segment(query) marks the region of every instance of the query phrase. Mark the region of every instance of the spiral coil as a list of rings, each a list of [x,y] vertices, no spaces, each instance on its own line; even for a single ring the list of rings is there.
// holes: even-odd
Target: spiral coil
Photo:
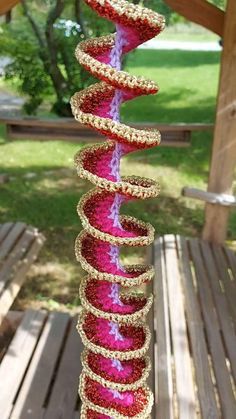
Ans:
[[[116,23],[116,34],[80,42],[76,50],[76,56],[80,64],[102,81],[76,94],[71,99],[72,111],[77,121],[88,126],[109,138],[105,143],[85,148],[75,156],[75,162],[79,176],[92,182],[96,187],[82,197],[78,206],[78,213],[82,222],[83,230],[76,240],[75,250],[77,258],[88,275],[81,281],[80,294],[83,310],[78,323],[78,329],[85,347],[82,357],[83,371],[81,375],[79,392],[83,403],[81,417],[87,419],[122,419],[127,418],[144,419],[149,417],[153,401],[152,393],[145,384],[151,367],[150,360],[146,355],[150,341],[150,330],[145,324],[145,318],[151,306],[153,297],[131,292],[122,293],[122,288],[129,288],[146,283],[152,279],[154,272],[152,266],[134,265],[122,266],[119,259],[120,246],[147,246],[154,240],[154,228],[148,223],[142,222],[133,217],[120,215],[120,208],[122,204],[133,199],[144,199],[157,196],[159,192],[158,184],[151,180],[135,176],[127,177],[120,177],[120,161],[123,155],[131,152],[156,146],[160,143],[160,132],[138,130],[121,123],[119,119],[119,109],[121,104],[138,96],[157,93],[158,88],[154,82],[143,78],[133,76],[121,70],[121,60],[122,56],[158,34],[164,27],[164,18],[160,15],[140,6],[134,5],[124,0],[86,0],[86,3],[102,16]]]

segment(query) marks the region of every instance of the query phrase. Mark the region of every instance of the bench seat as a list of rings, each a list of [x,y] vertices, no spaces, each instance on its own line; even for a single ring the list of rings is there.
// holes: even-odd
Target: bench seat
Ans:
[[[0,323],[8,311],[17,295],[26,278],[26,275],[31,265],[37,257],[40,250],[44,242],[44,237],[36,229],[21,222],[13,223],[9,222],[4,224],[0,224]]]
[[[29,118],[31,117],[19,118],[11,117],[13,118],[0,118],[0,123],[6,125],[7,137],[11,139],[24,139],[28,138],[31,140],[56,140],[61,139],[69,141],[86,142],[92,142],[92,143],[105,140],[105,138],[94,131],[71,118],[47,119]],[[162,137],[161,146],[182,147],[190,146],[191,133],[197,131],[212,131],[214,125],[210,124],[188,124],[182,123],[178,124],[136,123],[137,124],[129,124],[138,129],[153,129],[160,130]]]
[[[197,418],[210,419],[234,419],[236,415],[235,393],[236,371],[236,257],[234,253],[226,247],[213,245],[198,239],[187,239],[179,236],[167,235],[155,241],[154,249],[154,261],[156,273],[154,284],[155,301],[154,308],[154,329],[156,338],[154,352],[154,362],[156,366],[156,373],[154,379],[154,384],[157,403],[155,407],[155,419],[193,419]]]
[[[153,261],[155,265],[156,277],[154,284],[155,301],[153,307],[154,316],[150,315],[153,338],[150,354],[153,359],[153,367],[150,379],[156,398],[152,419],[221,419],[236,419],[235,397],[236,361],[235,353],[236,343],[235,331],[236,325],[236,257],[233,251],[223,246],[215,246],[198,239],[187,239],[179,236],[167,235],[156,240],[153,247]],[[77,394],[78,380],[81,370],[79,358],[83,348],[75,327],[77,319],[64,313],[27,310],[20,318],[11,342],[6,349],[0,367],[0,419],[79,419],[80,400]]]

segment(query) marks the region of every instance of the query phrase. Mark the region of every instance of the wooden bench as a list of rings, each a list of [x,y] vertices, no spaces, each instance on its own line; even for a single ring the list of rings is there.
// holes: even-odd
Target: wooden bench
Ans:
[[[105,138],[90,129],[80,124],[72,118],[48,119],[26,118],[6,118],[0,119],[0,123],[5,124],[7,129],[7,136],[11,139],[23,139],[28,138],[32,140],[36,139],[43,140],[56,140],[61,139],[70,141],[85,142],[96,142]],[[194,131],[204,131],[213,129],[213,124],[157,124],[152,123],[148,124],[142,123],[140,124],[131,124],[133,127],[141,129],[160,129],[162,136],[162,141],[161,145],[166,146],[173,146],[184,147],[190,145],[191,133]]]
[[[25,224],[20,222],[14,223],[10,223],[0,224],[0,323],[10,308],[22,285],[25,280],[28,271],[31,265],[36,258],[43,244],[44,240],[43,236],[34,228]]]
[[[155,419],[193,419],[197,418],[210,419],[234,419],[236,415],[235,391],[236,369],[236,338],[235,334],[236,322],[236,256],[232,251],[223,246],[211,245],[201,240],[168,235],[156,241],[154,248],[154,259],[156,274],[156,281],[154,282],[155,302],[154,308],[155,312],[154,327],[156,334],[156,340],[154,353],[156,369],[155,384],[155,391],[158,401],[155,407]]]
[[[233,388],[236,376],[235,338],[236,316],[236,255],[226,247],[214,246],[200,240],[167,235],[155,241],[153,248],[153,257],[156,273],[154,284],[155,303],[153,307],[155,316],[152,323],[154,342],[152,349],[154,355],[153,372],[153,387],[156,397],[155,409],[153,413],[153,419],[193,419],[197,418],[210,419],[235,419],[236,409]],[[22,314],[12,340],[7,348],[0,367],[0,419],[78,419],[80,404],[77,394],[78,378],[81,371],[79,356],[83,349],[75,327],[77,320],[64,313],[60,313],[29,310]]]

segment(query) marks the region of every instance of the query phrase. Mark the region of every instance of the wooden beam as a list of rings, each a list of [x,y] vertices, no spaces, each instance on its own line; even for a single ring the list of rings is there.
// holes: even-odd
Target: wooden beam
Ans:
[[[236,160],[236,85],[235,81],[236,67],[236,0],[228,0],[225,24],[224,45],[222,57],[221,73],[216,118],[212,156],[208,188],[208,192],[232,194],[232,187],[234,171]],[[229,213],[229,208],[218,205],[207,204],[205,214],[205,223],[203,231],[203,238],[210,241],[221,243],[225,240],[226,236]]]
[[[0,0],[0,15],[2,15],[6,14],[15,6],[21,1],[19,0]]]
[[[191,198],[196,199],[213,204],[216,204],[228,207],[236,207],[236,197],[231,195],[225,194],[220,194],[209,192],[208,192],[194,188],[186,187],[184,187],[182,191],[182,195],[186,197],[190,197]]]
[[[224,16],[225,14],[222,10],[205,0],[165,0],[168,5],[175,11],[189,20],[196,23],[217,34],[221,37],[223,37],[224,27]]]

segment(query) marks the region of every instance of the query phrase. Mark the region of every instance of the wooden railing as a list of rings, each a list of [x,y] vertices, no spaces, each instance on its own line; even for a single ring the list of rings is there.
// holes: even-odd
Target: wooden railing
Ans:
[[[28,138],[32,140],[36,139],[43,140],[55,140],[60,139],[79,142],[95,142],[104,139],[100,135],[70,118],[50,119],[26,118],[0,118],[0,124],[6,125],[8,139],[20,139]],[[190,145],[191,135],[192,131],[206,131],[213,130],[213,124],[169,124],[147,123],[142,123],[140,124],[129,124],[134,127],[141,129],[160,129],[162,136],[162,146],[185,147]]]

